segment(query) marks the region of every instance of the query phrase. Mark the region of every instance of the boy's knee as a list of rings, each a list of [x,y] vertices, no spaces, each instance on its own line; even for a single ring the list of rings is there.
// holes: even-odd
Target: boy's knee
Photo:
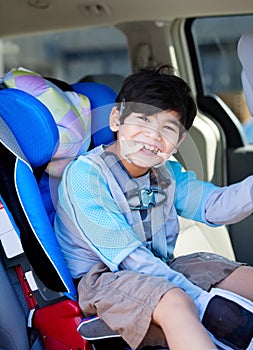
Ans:
[[[160,319],[169,314],[171,315],[174,311],[177,313],[191,312],[195,314],[197,313],[197,310],[195,305],[193,301],[182,289],[178,288],[174,288],[165,293],[156,306],[153,313],[153,320],[156,321]]]
[[[167,292],[166,295],[166,303],[168,303],[168,306],[177,308],[177,310],[180,309],[186,309],[188,308],[196,310],[194,309],[196,309],[195,305],[193,301],[182,289],[178,288],[174,288]]]

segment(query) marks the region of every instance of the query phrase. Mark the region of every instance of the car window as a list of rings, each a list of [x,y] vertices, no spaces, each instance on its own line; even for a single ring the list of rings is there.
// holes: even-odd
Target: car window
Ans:
[[[215,94],[221,98],[230,108],[238,118],[244,127],[249,122],[251,122],[252,118],[249,113],[242,88],[241,79],[241,65],[237,55],[237,44],[240,37],[243,33],[253,31],[253,15],[247,16],[228,16],[201,18],[194,19],[191,24],[190,29],[190,34],[195,47],[198,67],[199,79],[197,86],[198,92]],[[250,142],[253,142],[253,134],[252,139]]]
[[[1,40],[1,58],[0,63],[2,74],[12,68],[21,66],[37,72],[45,76],[49,76],[63,80],[69,83],[74,83],[84,76],[92,74],[119,74],[125,76],[130,72],[130,68],[128,56],[127,41],[125,35],[117,29],[113,27],[103,27],[99,28],[90,28],[60,32],[39,34]]]

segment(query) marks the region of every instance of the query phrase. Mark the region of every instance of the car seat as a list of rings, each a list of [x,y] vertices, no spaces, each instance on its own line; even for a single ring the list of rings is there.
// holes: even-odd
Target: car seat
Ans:
[[[59,137],[57,127],[51,114],[47,108],[34,97],[22,91],[14,89],[0,90],[1,141],[0,148],[0,183],[1,209],[4,217],[1,221],[1,260],[9,274],[16,272],[18,282],[13,283],[16,292],[15,284],[19,284],[19,297],[26,302],[25,311],[32,335],[29,345],[31,349],[40,342],[35,330],[39,328],[45,349],[77,349],[79,345],[85,344],[78,333],[72,331],[78,324],[79,320],[83,317],[75,300],[76,290],[70,274],[67,269],[59,246],[43,204],[38,185],[32,169],[36,169],[50,160],[52,156]],[[6,349],[26,350],[29,342],[18,339],[16,335],[19,334],[20,324],[10,336],[15,346],[10,345],[7,340],[2,345],[3,337],[0,337],[0,345]],[[1,321],[1,328],[9,332],[11,323],[2,316]],[[1,305],[5,304],[7,300],[1,299]],[[62,306],[54,301],[61,300]],[[16,243],[19,238],[22,245]]]
[[[125,78],[123,75],[113,73],[101,74],[90,74],[83,77],[78,81],[81,82],[94,82],[104,84],[107,86],[111,87],[114,91],[118,93],[120,89]]]
[[[0,311],[4,310],[8,316],[4,318],[2,312],[0,320],[0,347],[9,350],[25,350],[32,349],[61,350],[74,349],[91,350],[91,344],[83,339],[76,330],[83,316],[79,308],[76,298],[76,288],[67,268],[42,199],[38,184],[41,178],[41,168],[45,167],[55,153],[59,139],[59,133],[55,122],[47,107],[36,98],[25,92],[18,89],[9,88],[0,90],[0,213],[1,217],[0,228],[1,248],[0,252],[1,262],[0,266],[1,286],[5,288],[0,294]],[[113,103],[116,95],[111,89],[97,83],[82,83],[82,91],[89,95],[92,106],[97,109],[93,113],[97,119],[102,115],[98,107],[104,104]],[[113,136],[108,126],[101,129],[100,121],[93,124],[93,131],[92,144],[96,145],[104,132],[104,141],[108,143]],[[19,295],[11,300],[6,297],[6,292]],[[30,332],[26,332],[26,321]],[[103,346],[108,349],[108,344]],[[74,87],[78,89],[78,84]]]

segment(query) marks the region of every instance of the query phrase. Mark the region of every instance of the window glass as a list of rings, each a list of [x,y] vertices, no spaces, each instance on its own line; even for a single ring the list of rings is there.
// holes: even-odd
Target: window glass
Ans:
[[[2,41],[2,55],[1,59],[2,65],[2,74],[12,68],[22,66],[28,69],[33,70],[45,76],[49,76],[63,80],[69,83],[74,83],[86,75],[95,74],[105,74],[110,73],[123,75],[127,75],[130,71],[127,47],[127,41],[123,33],[112,27],[105,27],[101,28],[92,28],[62,32],[48,33],[40,35],[27,36],[7,39]]]
[[[191,27],[191,32],[197,55],[197,59],[199,67],[201,88],[204,93],[213,93],[222,98],[239,119],[245,128],[247,124],[253,122],[253,118],[250,116],[242,89],[241,78],[241,65],[237,55],[237,44],[240,36],[244,33],[253,31],[253,15],[248,16],[237,16],[219,17],[199,18],[194,20]],[[252,137],[250,142],[253,142],[253,133]]]

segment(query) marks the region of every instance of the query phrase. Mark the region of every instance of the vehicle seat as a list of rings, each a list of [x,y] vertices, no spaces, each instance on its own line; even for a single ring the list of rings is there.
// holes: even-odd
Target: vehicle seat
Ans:
[[[22,285],[23,295],[29,305],[28,311],[34,311],[38,306],[32,295],[33,286],[28,284],[28,280],[34,284],[38,281],[43,281],[43,288],[63,293],[57,297],[64,295],[72,300],[76,294],[76,290],[69,272],[66,267],[65,262],[42,201],[37,182],[33,173],[32,169],[48,162],[54,153],[59,136],[58,130],[54,120],[48,109],[34,97],[22,91],[14,89],[5,89],[0,91],[1,138],[0,143],[0,178],[1,212],[2,217],[0,222],[1,242],[3,249],[1,253],[1,260],[5,265],[7,271],[15,269]],[[11,336],[12,342],[2,345],[7,349],[26,350],[25,345],[20,343],[20,332],[24,331],[22,324],[13,330],[9,317],[1,317],[1,333],[4,328],[14,332]],[[0,291],[0,303],[8,305],[10,299],[4,300],[5,290]],[[36,275],[36,279],[31,277],[33,270]],[[26,261],[25,255],[28,259],[30,264]],[[22,246],[18,244],[20,239]],[[3,340],[2,334],[0,344]],[[16,317],[14,312],[12,317]],[[24,257],[23,250],[26,252]]]
[[[36,180],[35,175],[38,168],[47,166],[59,147],[59,131],[52,115],[47,107],[36,98],[25,92],[15,88],[0,90],[0,111],[2,127],[1,126],[0,186],[1,200],[9,220],[13,225],[13,232],[12,243],[21,240],[22,246],[17,243],[18,250],[11,253],[11,257],[8,251],[9,232],[5,232],[5,237],[1,236],[1,240],[6,249],[6,261],[9,265],[9,255],[13,263],[13,259],[23,266],[24,257],[20,258],[24,250],[31,266],[29,266],[30,271],[25,271],[25,275],[30,277],[32,284],[42,291],[42,302],[36,300],[30,310],[33,316],[29,322],[39,329],[44,340],[46,349],[63,350],[71,337],[71,348],[90,349],[90,344],[83,340],[77,331],[77,326],[83,316],[76,301],[76,289],[64,260],[50,221],[44,206],[37,182],[41,175]],[[96,147],[102,135],[104,141],[109,144],[113,139],[113,135],[108,126],[109,110],[113,107],[107,102],[114,103],[116,95],[113,90],[101,84],[91,83],[80,83],[83,93],[90,96],[93,115],[97,122],[92,124],[93,136],[91,142]],[[108,117],[105,127],[101,129],[99,118],[105,119],[106,114]],[[31,292],[35,291],[34,287],[27,286]],[[25,346],[17,347],[18,350],[25,350]],[[57,322],[57,333],[54,327]],[[62,345],[57,344],[60,338]],[[79,84],[74,87],[78,90]],[[5,329],[9,329],[7,324]]]

